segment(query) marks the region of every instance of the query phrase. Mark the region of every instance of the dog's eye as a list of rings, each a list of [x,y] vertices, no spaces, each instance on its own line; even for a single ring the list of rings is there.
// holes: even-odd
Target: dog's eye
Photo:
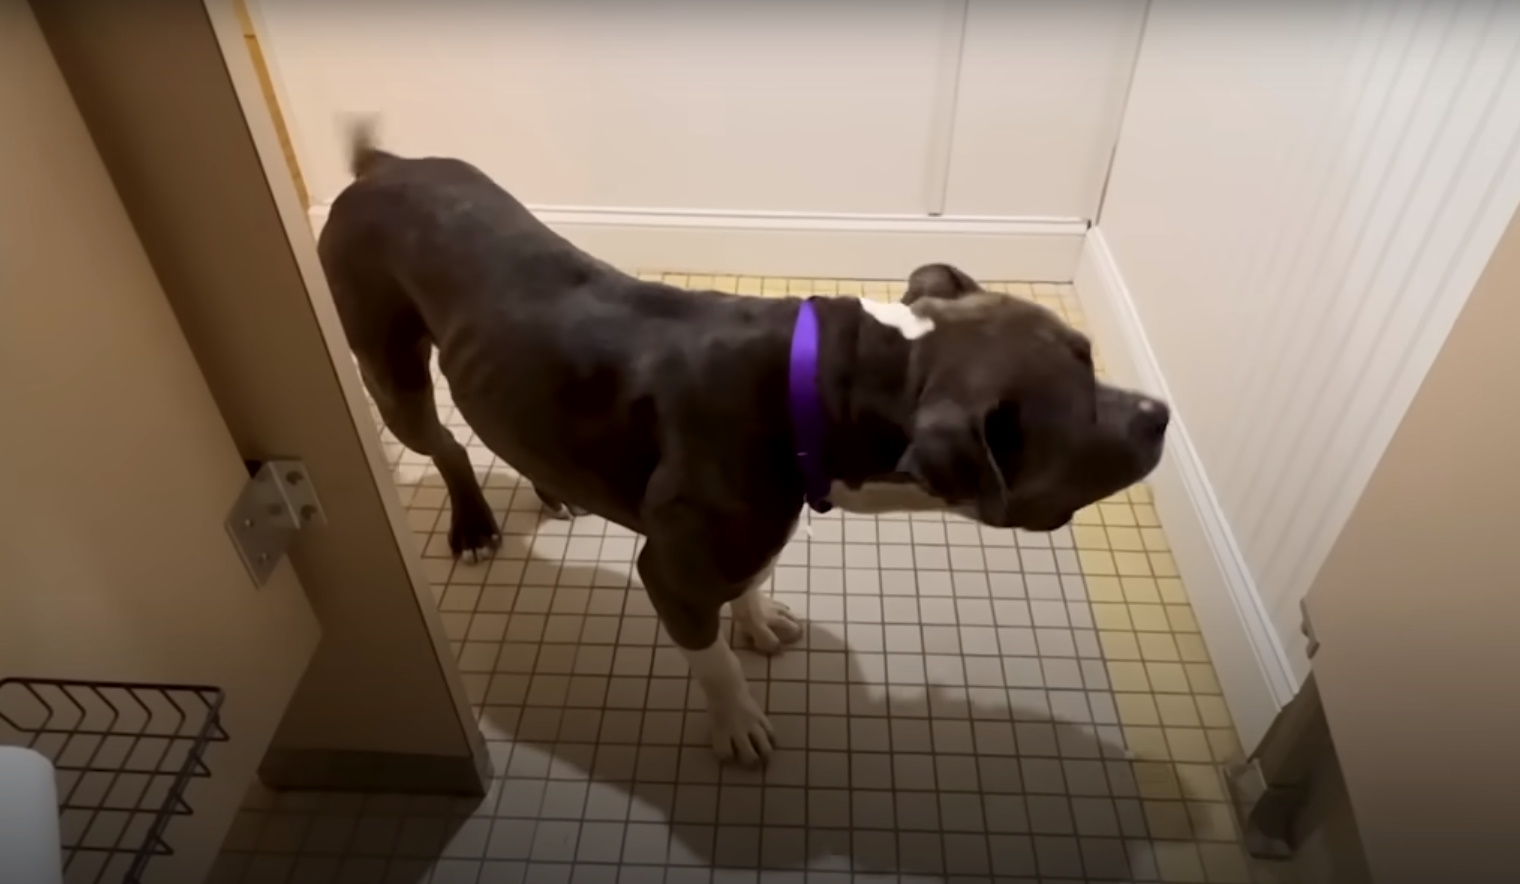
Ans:
[[[1090,369],[1094,369],[1094,364],[1091,343],[1084,337],[1079,337],[1074,341],[1072,349],[1079,361],[1086,367]]]

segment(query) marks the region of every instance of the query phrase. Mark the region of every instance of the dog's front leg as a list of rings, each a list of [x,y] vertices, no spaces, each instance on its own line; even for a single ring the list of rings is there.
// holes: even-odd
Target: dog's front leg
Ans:
[[[713,643],[702,649],[682,648],[694,677],[702,687],[709,711],[711,740],[714,751],[721,760],[735,758],[748,766],[768,761],[774,749],[772,727],[760,704],[751,693],[738,658],[720,633]]]
[[[751,692],[738,658],[721,633],[721,610],[729,594],[722,587],[689,582],[697,569],[666,564],[681,557],[662,558],[660,548],[651,540],[639,557],[639,569],[651,600],[667,633],[682,651],[707,701],[713,749],[720,759],[734,759],[750,765],[766,762],[773,750],[773,732],[768,718]]]

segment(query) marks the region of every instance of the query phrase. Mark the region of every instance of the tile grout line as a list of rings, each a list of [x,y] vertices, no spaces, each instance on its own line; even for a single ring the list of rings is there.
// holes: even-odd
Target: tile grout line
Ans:
[[[1097,536],[1068,538],[1069,547],[1053,548],[1049,541],[1027,547],[1022,536],[1008,539],[1021,592],[1013,600],[1024,606],[1027,626],[1007,627],[995,615],[984,624],[965,618],[999,600],[989,555],[991,536],[980,530],[969,547],[970,534],[948,526],[943,516],[928,520],[911,516],[890,522],[904,526],[915,592],[910,623],[917,633],[918,650],[908,655],[892,643],[887,622],[909,615],[902,604],[888,606],[889,579],[884,555],[888,520],[871,516],[872,542],[845,517],[833,523],[839,534],[807,544],[801,596],[810,626],[806,642],[792,654],[802,653],[801,669],[746,665],[770,709],[778,686],[794,685],[785,692],[800,697],[800,713],[771,713],[789,718],[786,726],[801,735],[801,746],[781,748],[796,755],[800,786],[764,777],[752,780],[725,769],[693,779],[684,762],[706,748],[693,736],[698,704],[692,696],[689,676],[681,680],[685,693],[676,698],[664,675],[666,638],[649,612],[636,605],[637,582],[624,578],[611,634],[588,646],[594,609],[609,600],[597,593],[597,572],[609,567],[620,572],[637,570],[624,563],[604,560],[611,527],[601,523],[595,561],[574,524],[542,533],[536,529],[520,536],[529,557],[540,536],[553,535],[560,551],[550,586],[524,586],[546,580],[541,574],[515,573],[509,568],[493,574],[493,563],[485,563],[474,573],[462,566],[428,564],[428,570],[440,583],[433,593],[442,614],[452,614],[450,630],[462,630],[451,646],[469,670],[483,665],[482,656],[494,647],[487,673],[465,673],[472,684],[472,706],[484,724],[493,700],[512,699],[492,692],[505,667],[522,669],[521,662],[506,660],[510,621],[521,616],[541,617],[538,628],[520,637],[532,654],[518,707],[502,707],[497,728],[510,746],[544,757],[532,764],[542,789],[537,810],[547,810],[550,791],[580,806],[575,818],[560,819],[576,809],[566,805],[549,822],[556,832],[574,839],[572,845],[540,843],[536,831],[528,834],[518,860],[505,861],[527,872],[533,884],[574,880],[578,884],[610,882],[625,869],[652,883],[668,876],[671,884],[714,883],[734,874],[749,882],[772,876],[768,861],[752,862],[750,873],[672,865],[679,845],[684,862],[710,855],[715,866],[736,858],[730,852],[750,839],[764,851],[767,831],[797,832],[797,827],[778,827],[768,822],[768,802],[789,791],[802,801],[805,815],[817,807],[834,816],[819,821],[850,842],[842,845],[833,834],[810,840],[805,827],[793,841],[804,851],[796,877],[836,875],[839,880],[876,881],[914,875],[914,863],[901,863],[905,851],[934,843],[944,876],[986,864],[993,874],[1017,874],[997,866],[1008,858],[1028,874],[1084,874],[1108,879],[1122,867],[1135,876],[1171,880],[1249,881],[1234,831],[1198,829],[1222,803],[1218,793],[1217,758],[1229,745],[1233,729],[1227,717],[1204,709],[1203,699],[1217,694],[1217,685],[1161,531],[1147,536],[1140,507],[1149,500],[1147,490],[1139,487],[1088,513]],[[489,841],[506,808],[502,783],[521,779],[507,770],[514,765],[515,748],[501,755],[502,773],[493,783],[494,806],[475,808],[471,819],[483,820],[482,841],[464,860],[451,855],[430,873],[427,862],[401,855],[418,849],[417,838],[446,837],[428,834],[446,807],[415,798],[394,806],[383,801],[365,802],[366,814],[391,813],[399,837],[381,864],[392,873],[434,875],[433,884],[460,884],[504,872]],[[619,862],[604,865],[579,859],[599,855],[582,849],[601,829],[589,830],[592,791],[599,783],[625,795],[621,812],[622,840],[629,840],[632,825],[651,826],[664,833],[666,865],[656,867],[627,862],[622,847],[615,851]],[[989,721],[1006,721],[1013,741],[1005,759],[1018,769],[1026,759],[1040,764],[1045,776],[1058,778],[1032,797],[1027,784],[991,783],[981,762],[988,759],[981,744],[977,698],[983,697],[983,659],[995,661],[1001,687],[995,690],[1007,714]],[[425,463],[387,441],[394,469],[405,473],[399,491],[420,544],[435,553],[446,549],[448,503]],[[639,734],[609,743],[606,714],[613,709],[612,680],[618,670],[609,670],[596,714],[596,732],[587,731],[590,716],[579,714],[596,675],[602,665],[613,666],[621,653],[647,658],[641,679],[643,703],[626,711],[638,716]],[[856,811],[856,796],[873,793],[875,761],[857,768],[855,758],[882,759],[892,780],[887,794],[931,799],[937,824],[932,831],[902,829],[894,797],[893,822],[889,829],[864,828]],[[316,810],[255,812],[252,821],[261,832],[274,812],[282,828],[269,836],[290,838],[303,825],[298,853],[316,840]],[[683,786],[707,781],[716,806],[711,820],[693,829],[681,807]],[[927,758],[932,785],[929,791],[900,790],[892,760],[904,754]],[[1017,796],[1025,818],[1023,834],[1002,834],[989,814],[989,796]],[[838,282],[749,278],[758,291],[774,294],[850,288]],[[1055,296],[1053,306],[1075,325],[1082,319],[1060,287],[990,286],[1023,291],[1043,301]],[[1028,688],[1011,688],[1004,661],[1027,659],[1040,670],[1038,697]],[[602,746],[615,746],[630,767],[624,776],[602,781],[596,773]],[[1122,715],[1115,700],[1123,687],[1144,687],[1139,725]],[[880,722],[859,732],[884,727],[885,750],[856,749],[856,721]],[[962,759],[970,761],[976,786],[970,793],[944,789],[968,784],[943,779]],[[884,703],[876,715],[861,717],[850,699],[879,690]],[[841,789],[813,776],[834,761],[834,755],[846,763]],[[872,874],[871,845],[893,847],[887,875]],[[530,485],[514,480],[501,518],[512,521],[519,495],[532,495]],[[560,756],[590,738],[586,771],[563,767],[576,764]],[[1113,605],[1126,617],[1122,632],[1112,632],[1113,620],[1099,622],[1098,604]],[[823,714],[830,694],[842,687],[846,704],[842,715]],[[1048,550],[1050,573],[1028,571],[1040,563],[1024,561],[1037,547]],[[510,473],[509,468],[473,449],[493,485],[495,472]],[[1073,777],[1086,768],[1104,794],[1091,797]],[[1090,559],[1106,577],[1101,593],[1086,586]],[[1166,826],[1158,835],[1188,836],[1179,842],[1151,834],[1147,813],[1157,813]],[[930,544],[919,543],[920,525],[933,523],[943,535]],[[1010,649],[1005,643],[1012,629],[1028,632],[1028,646]],[[982,824],[973,827],[969,802],[943,800],[950,795],[973,798]],[[845,661],[844,682],[831,683],[835,654]],[[782,594],[783,573],[779,563],[768,589],[773,596]],[[886,284],[857,285],[874,298],[891,293]],[[898,743],[899,732],[925,743],[917,753]],[[1141,752],[1114,753],[1109,744],[1122,745],[1138,738]],[[951,850],[978,852],[984,859],[967,866]],[[1139,674],[1141,682],[1118,680],[1121,665]],[[904,684],[906,658],[911,658],[920,674]],[[868,671],[852,672],[852,656],[863,653]],[[898,714],[902,699],[915,696],[909,719]],[[1080,722],[1059,714],[1062,709],[1074,712],[1075,700],[1081,699]],[[446,410],[451,431],[459,432],[450,396]],[[374,830],[356,827],[348,836],[352,843]],[[970,627],[989,630],[973,648]],[[588,586],[578,586],[585,578],[571,573],[582,567],[592,572]],[[855,637],[867,641],[870,650],[850,652]],[[1189,783],[1210,783],[1203,795],[1189,791]],[[699,841],[679,843],[682,830],[698,835]],[[583,655],[583,647],[606,649],[608,663],[602,664],[603,650]],[[1064,615],[1056,623],[1053,600],[1058,599]],[[821,595],[812,590],[820,577],[827,587]],[[731,839],[746,828],[752,833],[738,843]],[[1050,745],[1024,745],[1026,735]],[[496,614],[508,621],[497,636]],[[546,735],[543,741],[522,738],[524,733]],[[923,582],[925,573],[933,575],[933,592]],[[1171,693],[1157,679],[1164,670]],[[1108,636],[1128,636],[1114,647]],[[290,812],[306,813],[309,819],[291,819]],[[825,598],[829,612],[813,610]],[[905,658],[889,667],[889,654]],[[557,678],[534,685],[540,675]],[[632,703],[629,694],[618,701],[621,706]],[[840,874],[826,871],[841,866],[849,870]],[[835,846],[816,854],[820,843]],[[1103,555],[1082,554],[1089,546]],[[828,799],[814,806],[815,794]],[[738,820],[740,830],[722,820]],[[680,707],[678,713],[665,708],[673,703]],[[1137,567],[1145,576],[1129,576]],[[1083,748],[1091,740],[1098,751]],[[425,509],[431,516],[410,515]],[[1019,701],[1016,692],[1031,692]],[[293,866],[286,877],[298,877]],[[1041,613],[1036,617],[1037,590]],[[1047,869],[1052,859],[1062,865]],[[965,549],[974,549],[979,563]],[[559,603],[568,594],[574,602]],[[1102,857],[1100,868],[1090,864]]]

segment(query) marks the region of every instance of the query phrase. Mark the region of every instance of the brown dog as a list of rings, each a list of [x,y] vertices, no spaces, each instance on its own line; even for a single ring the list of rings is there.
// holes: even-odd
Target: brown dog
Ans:
[[[452,158],[403,159],[376,149],[362,130],[351,147],[355,181],[334,201],[319,251],[352,349],[388,427],[405,446],[433,458],[452,496],[451,546],[455,554],[489,552],[500,535],[464,450],[438,420],[428,361],[434,345],[462,415],[486,446],[530,480],[551,509],[570,503],[647,536],[637,567],[666,631],[683,650],[707,696],[716,751],[752,762],[771,752],[770,728],[719,628],[722,606],[731,602],[736,627],[766,652],[800,636],[800,624],[758,589],[794,528],[803,502],[865,511],[933,507],[955,511],[992,526],[1048,532],[1066,524],[1077,510],[1143,479],[1161,458],[1169,411],[1162,402],[1097,381],[1088,340],[1040,305],[986,292],[957,268],[934,264],[915,270],[900,304],[882,304],[850,298],[762,299],[685,290],[632,278],[572,247],[476,168]]]

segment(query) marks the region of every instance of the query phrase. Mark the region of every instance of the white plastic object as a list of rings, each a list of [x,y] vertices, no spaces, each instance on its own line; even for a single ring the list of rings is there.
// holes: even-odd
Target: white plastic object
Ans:
[[[0,880],[12,884],[60,884],[63,880],[61,843],[54,767],[48,758],[28,748],[0,746]]]

